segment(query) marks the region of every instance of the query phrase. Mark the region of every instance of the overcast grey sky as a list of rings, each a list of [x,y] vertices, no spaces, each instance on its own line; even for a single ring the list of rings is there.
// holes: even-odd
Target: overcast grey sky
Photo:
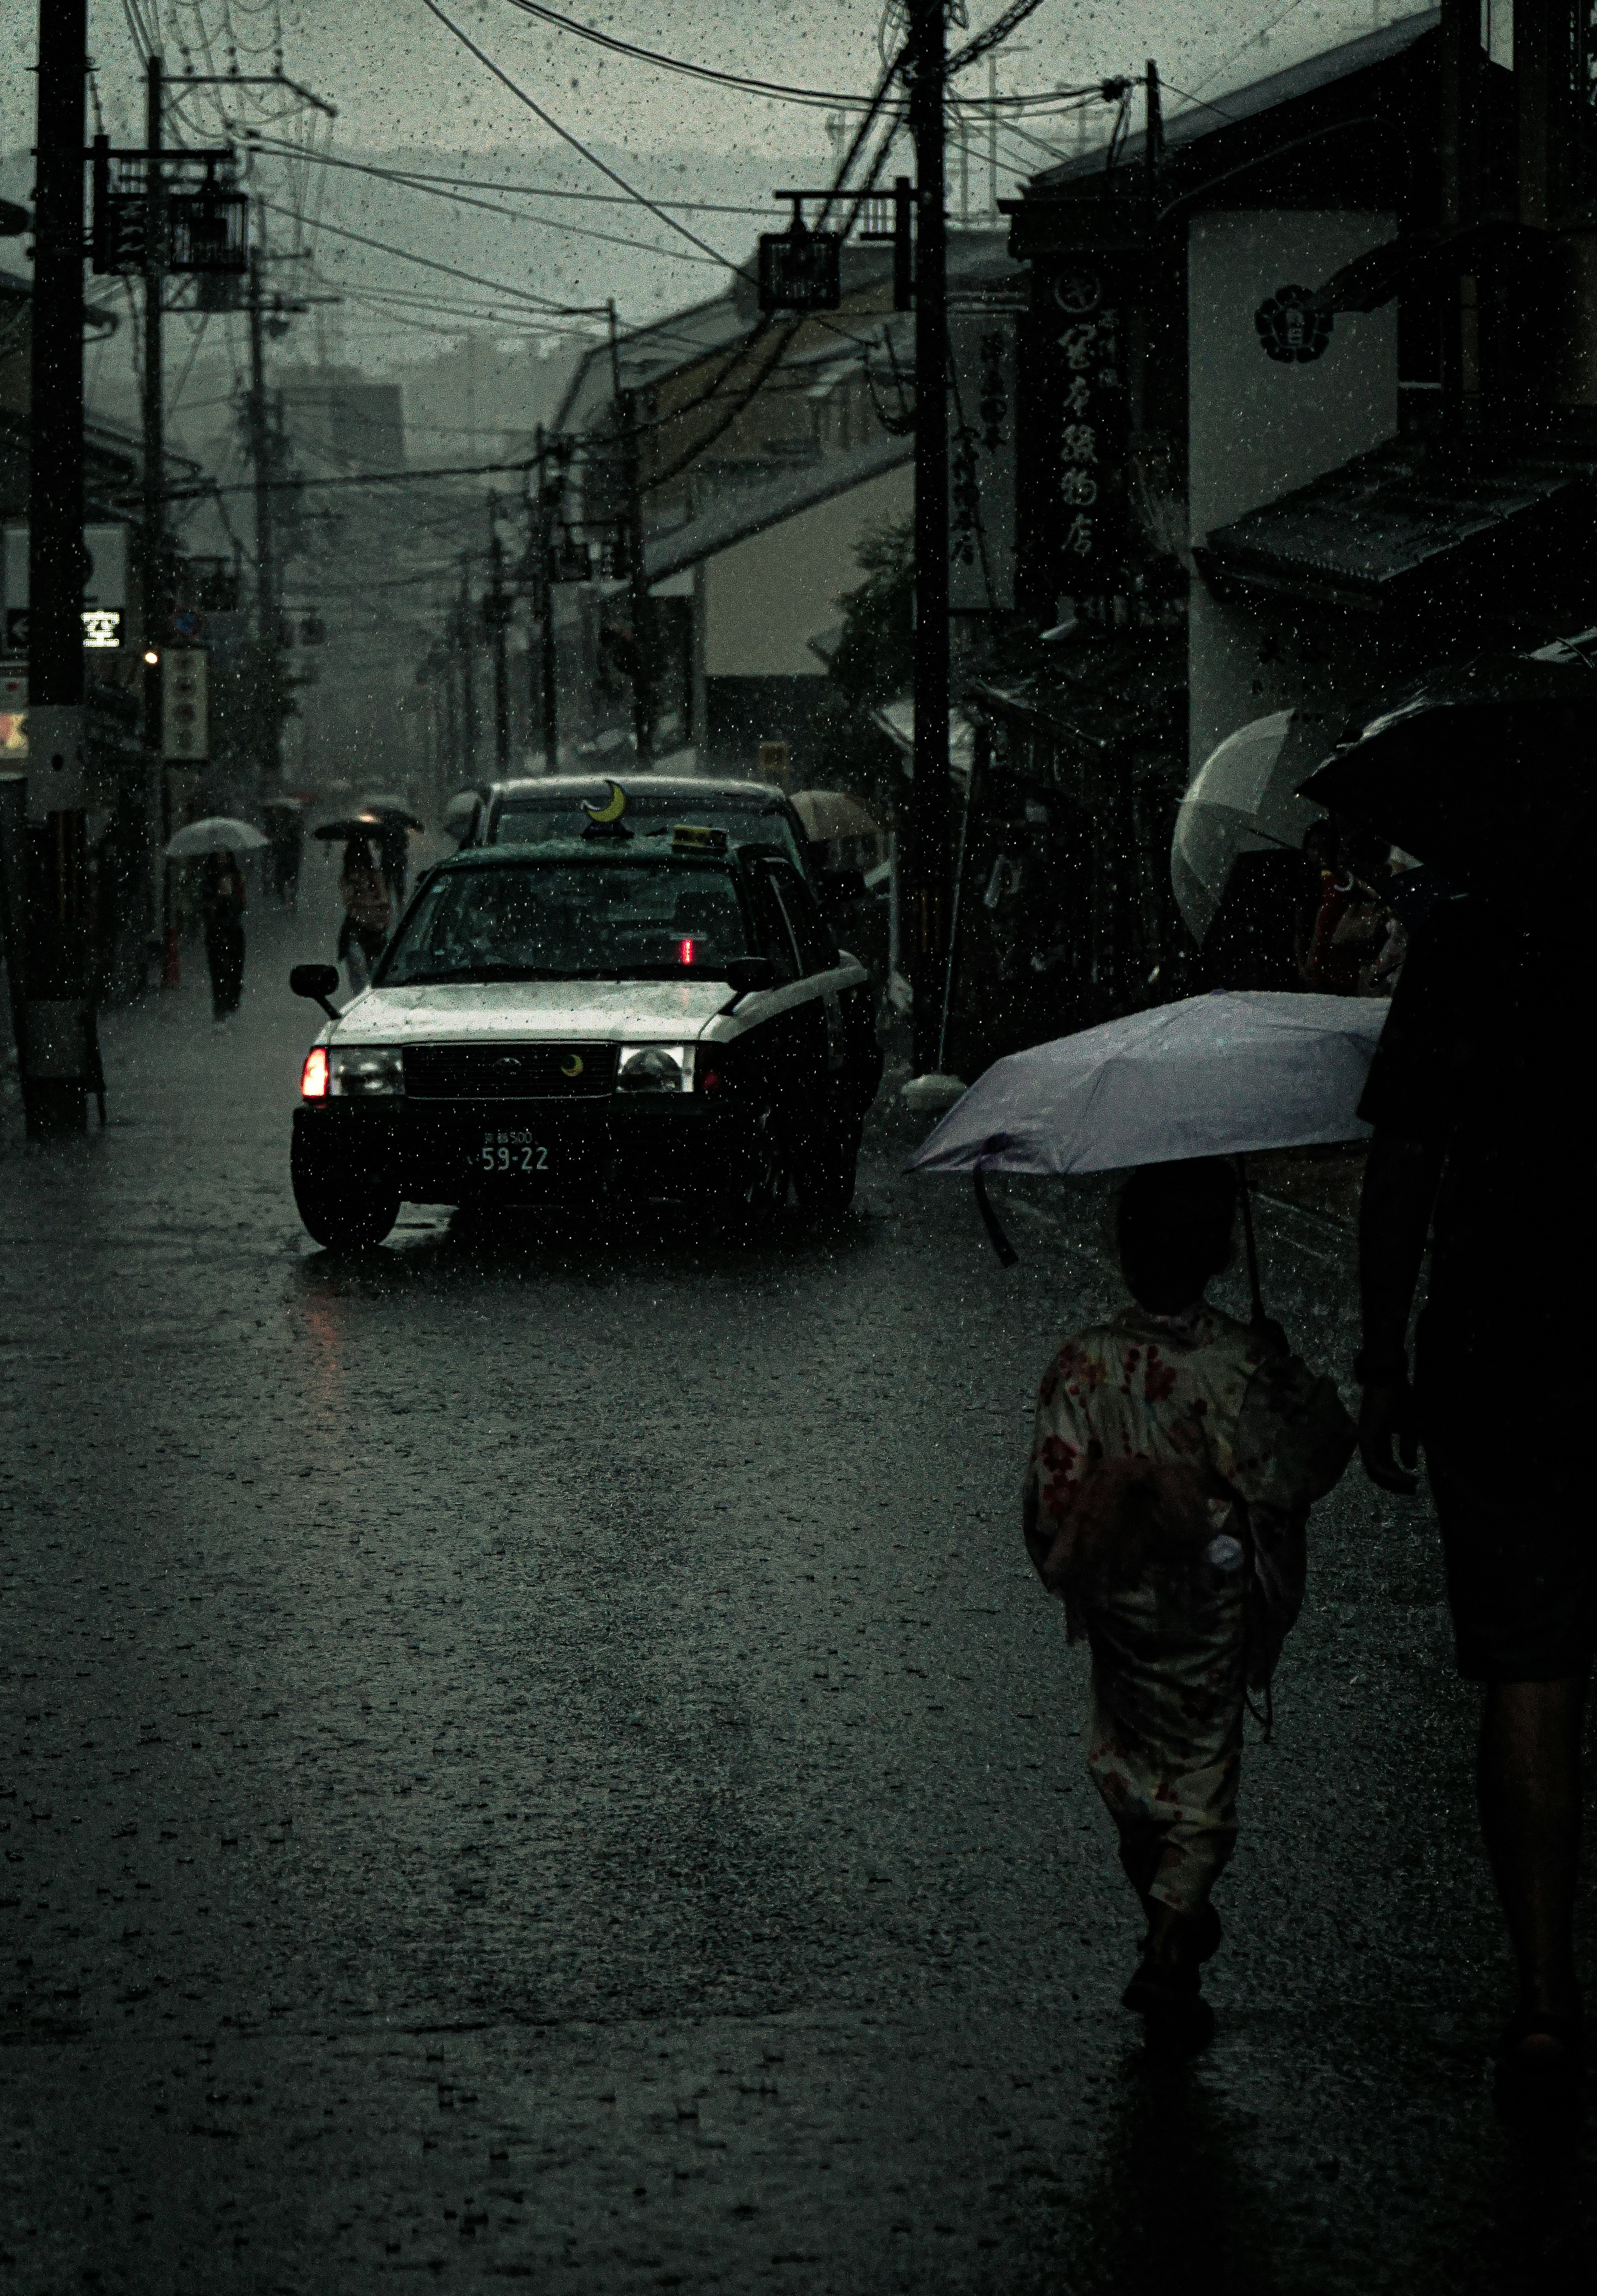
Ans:
[[[266,226],[278,250],[299,238],[291,212],[318,217],[312,266],[291,274],[300,293],[339,291],[345,301],[324,319],[329,339],[377,365],[400,351],[399,325],[414,340],[474,325],[513,332],[536,324],[528,296],[586,306],[613,295],[632,321],[718,292],[728,275],[658,218],[634,207],[557,201],[490,212],[338,168],[294,169],[261,156],[250,181],[272,202]],[[114,141],[142,142],[141,60],[131,25],[158,37],[169,70],[270,72],[280,47],[286,72],[337,105],[340,118],[321,149],[337,158],[428,153],[503,177],[611,194],[616,188],[554,137],[421,0],[90,0],[96,91]],[[759,203],[780,181],[825,180],[831,170],[827,107],[771,101],[616,56],[525,14],[510,0],[437,0],[445,14],[541,106],[656,198]],[[1413,0],[1044,0],[999,58],[1001,91],[1077,86],[1159,60],[1172,111],[1415,10]],[[641,45],[727,71],[848,95],[870,91],[881,70],[882,0],[553,0],[561,12]],[[18,155],[30,142],[38,0],[0,0],[2,149]],[[280,97],[195,94],[179,102],[171,124],[177,141],[208,143],[252,122],[298,138],[313,114],[284,117]],[[999,194],[1078,142],[1081,119],[1027,115],[1026,140],[1004,135]],[[746,263],[759,224],[752,214],[681,217],[718,256]],[[974,220],[988,198],[984,127],[977,123],[965,189]],[[967,0],[971,33],[995,20],[1003,0]],[[1084,125],[1095,141],[1108,127],[1109,109],[1094,102]],[[26,161],[19,158],[0,189],[26,190]],[[955,155],[951,202],[958,217],[962,184]],[[986,95],[982,68],[963,83],[970,94]]]
[[[247,68],[268,68],[280,15],[288,70],[339,104],[344,135],[357,144],[428,144],[457,152],[545,133],[417,0],[134,0],[135,10],[158,29],[170,66],[180,70],[185,55],[225,70],[235,48]],[[1135,69],[1151,53],[1173,85],[1208,93],[1413,10],[1412,0],[1044,0],[1003,61],[1001,85],[1044,87]],[[723,152],[774,141],[790,149],[804,115],[618,59],[522,15],[509,0],[440,0],[454,20],[569,126],[641,148],[699,141]],[[846,92],[867,90],[877,70],[881,0],[564,0],[566,12],[636,43],[735,71]],[[6,36],[0,89],[9,148],[28,140],[37,0],[0,0]],[[123,0],[94,0],[92,38],[107,108],[123,122],[136,65]],[[968,0],[972,29],[999,13],[999,0]]]

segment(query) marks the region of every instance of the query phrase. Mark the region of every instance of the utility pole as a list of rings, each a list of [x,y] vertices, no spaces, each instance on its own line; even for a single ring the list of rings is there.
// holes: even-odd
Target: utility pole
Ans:
[[[633,709],[635,744],[640,765],[651,760],[653,751],[653,645],[652,607],[645,566],[635,395],[621,389],[617,310],[612,298],[608,307],[613,398],[622,441],[623,511],[634,652]]]
[[[257,579],[257,648],[258,681],[258,763],[264,780],[274,781],[280,767],[281,720],[278,684],[278,657],[281,634],[272,488],[276,459],[266,383],[264,338],[263,227],[250,253],[246,301],[250,350],[250,381],[246,402],[246,422],[253,479],[254,535]]]
[[[152,54],[146,65],[146,144],[148,161],[143,287],[143,349],[142,535],[142,591],[145,661],[143,685],[149,927],[159,940],[165,979],[170,932],[169,874],[162,854],[168,830],[163,749],[161,661],[170,605],[164,500],[164,350],[163,310],[166,220],[165,183],[160,160],[164,130],[164,63],[160,54]]]
[[[490,582],[482,602],[483,617],[490,634],[493,654],[495,767],[500,780],[508,777],[511,754],[511,718],[508,673],[508,624],[513,603],[504,580],[504,547],[497,520],[497,497],[490,494],[488,499]]]
[[[84,405],[83,320],[85,111],[87,0],[40,0],[30,420],[29,744],[27,914],[24,951],[25,1038],[20,1048],[27,1131],[32,1138],[85,1128],[86,1090],[102,1093],[91,996],[92,947],[86,838],[82,594],[85,581],[83,435]]]
[[[554,591],[550,509],[550,493],[545,431],[540,424],[536,436],[536,459],[534,495],[530,505],[533,513],[532,536],[535,593],[541,605],[539,723],[546,774],[558,772],[558,705],[554,613]]]
[[[461,587],[455,619],[461,682],[461,740],[464,777],[469,783],[476,779],[478,729],[472,659],[472,623],[470,590],[470,555],[463,553],[461,562]]]
[[[913,995],[912,1070],[917,1079],[938,1070],[942,991],[946,967],[952,812],[948,774],[949,629],[947,495],[945,122],[946,42],[945,0],[908,0],[908,118],[916,153],[916,177],[913,731],[913,770],[905,871],[901,887],[901,931],[908,956]]]
[[[988,119],[987,148],[989,189],[988,211],[991,222],[995,226],[999,219],[998,195],[998,126],[997,50],[995,46],[988,55]]]

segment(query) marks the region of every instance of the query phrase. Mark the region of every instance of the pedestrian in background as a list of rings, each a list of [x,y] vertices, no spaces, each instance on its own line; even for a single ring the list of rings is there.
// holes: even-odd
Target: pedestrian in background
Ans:
[[[397,914],[403,909],[407,893],[409,852],[408,832],[405,823],[389,816],[381,819],[378,827],[378,846],[380,866]]]
[[[358,993],[366,984],[370,971],[385,944],[392,924],[389,889],[364,836],[351,836],[346,843],[339,884],[346,911],[337,947],[338,960],[348,969],[352,989]]]
[[[220,1021],[237,1011],[241,1001],[245,951],[245,937],[242,919],[247,902],[245,884],[232,851],[206,856],[201,896],[203,939],[211,985],[214,1019]]]
[[[1026,1543],[1046,1587],[1064,1599],[1070,1638],[1087,1637],[1093,1656],[1088,1767],[1118,1830],[1120,1860],[1148,1921],[1139,1964],[1122,1998],[1159,2037],[1193,2046],[1207,2037],[1213,2017],[1201,1996],[1201,1968],[1221,1939],[1210,1891],[1233,1851],[1244,1710],[1249,1687],[1265,1692],[1304,1594],[1307,1507],[1338,1481],[1354,1447],[1354,1429],[1333,1385],[1290,1353],[1277,1326],[1246,1326],[1206,1302],[1205,1287],[1230,1259],[1237,1191],[1230,1166],[1210,1157],[1143,1168],[1126,1185],[1118,1208],[1118,1254],[1134,1301],[1110,1320],[1065,1341],[1041,1382],[1023,1502]]]
[[[1484,1686],[1476,1774],[1480,1822],[1518,1972],[1518,2002],[1496,2044],[1496,2100],[1511,2118],[1576,2109],[1583,2086],[1586,2042],[1573,1940],[1582,1816],[1581,1747],[1585,1704],[1597,1637],[1597,1550],[1589,1513],[1584,1324],[1593,1274],[1589,1087],[1584,1058],[1587,890],[1578,880],[1580,841],[1573,838],[1560,873],[1500,870],[1484,890],[1437,899],[1415,931],[1357,1112],[1373,1126],[1360,1207],[1362,1456],[1372,1481],[1409,1492],[1421,1443],[1439,1524],[1460,1675]],[[1429,1237],[1432,1251],[1410,1387],[1406,1329]]]

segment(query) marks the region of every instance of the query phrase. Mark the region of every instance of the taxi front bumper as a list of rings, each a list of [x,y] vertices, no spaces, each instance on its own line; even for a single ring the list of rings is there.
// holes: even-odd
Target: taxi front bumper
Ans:
[[[403,1098],[302,1103],[294,1111],[296,1152],[314,1159],[327,1175],[380,1190],[396,1187],[403,1200],[457,1204],[480,1198],[527,1202],[607,1193],[639,1196],[721,1193],[738,1189],[759,1161],[764,1124],[761,1112],[745,1103],[687,1093],[617,1094],[586,1101],[415,1103]]]

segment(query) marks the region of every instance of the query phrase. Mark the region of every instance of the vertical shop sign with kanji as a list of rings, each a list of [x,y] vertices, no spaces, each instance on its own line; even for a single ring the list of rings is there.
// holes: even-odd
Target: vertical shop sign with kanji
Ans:
[[[949,311],[950,390],[948,393],[950,606],[954,612],[1013,609],[1017,562],[1018,311],[1001,308],[955,309]]]
[[[1026,320],[1022,432],[1026,446],[1020,478],[1022,594],[1032,611],[1050,614],[1061,596],[1081,602],[1110,597],[1123,586],[1128,414],[1125,373],[1124,309],[1097,269],[1066,268],[1039,282],[1040,297]]]

